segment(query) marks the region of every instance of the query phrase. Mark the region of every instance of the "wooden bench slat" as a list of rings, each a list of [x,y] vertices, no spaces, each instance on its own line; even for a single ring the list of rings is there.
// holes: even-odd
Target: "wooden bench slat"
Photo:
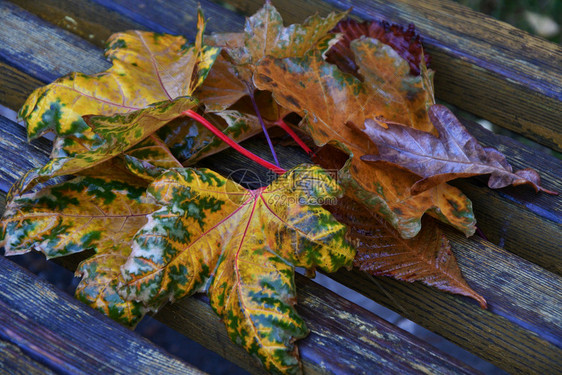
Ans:
[[[135,29],[140,30],[148,28],[117,12],[101,6],[89,0],[46,0],[38,1],[16,0],[11,0],[11,2],[62,29],[67,30],[96,45],[101,47],[105,45],[107,38],[112,34],[119,31]]]
[[[196,36],[196,11],[198,4],[202,7],[207,21],[207,33],[218,32],[227,32],[242,29],[244,22],[244,17],[207,0],[203,1],[186,0],[181,3],[165,2],[156,3],[150,2],[143,4],[122,0],[111,1],[105,0],[46,0],[39,2],[31,2],[24,0],[11,0],[15,4],[49,22],[59,26],[85,39],[99,47],[103,47],[108,37],[113,33],[131,29],[150,30],[163,33],[180,34],[191,40]]]
[[[67,31],[45,22],[36,16],[5,0],[0,0],[0,33],[2,40],[0,47],[0,59],[21,71],[37,79],[50,82],[70,72],[68,66],[79,66],[81,71],[86,74],[92,74],[106,69],[111,66],[98,49],[88,42]],[[65,51],[64,57],[60,55],[59,51]]]
[[[0,371],[5,374],[22,375],[56,375],[56,373],[36,361],[31,356],[27,356],[18,346],[6,341],[0,339],[0,351],[2,359],[0,362]]]
[[[43,82],[34,78],[7,64],[0,60],[0,104],[17,112],[23,105],[28,97],[34,89],[43,85]]]
[[[452,360],[450,368],[444,361],[451,360],[433,349],[421,349],[425,344],[381,319],[306,278],[297,274],[296,279],[298,294],[297,312],[304,318],[311,331],[309,336],[299,342],[299,350],[306,374],[341,373],[368,374],[373,372],[406,374],[413,373],[463,373],[475,371]],[[223,326],[207,303],[204,297],[196,296],[165,306],[155,317],[181,333],[188,336],[252,373],[261,374],[265,372],[252,366],[252,358],[229,340]]]
[[[562,69],[562,46],[538,38],[504,23],[451,1],[435,0],[398,0],[389,2],[385,0],[357,0],[352,2],[340,0],[313,0],[297,2],[289,0],[278,0],[273,3],[279,9],[287,23],[301,22],[305,17],[316,12],[324,15],[333,10],[353,8],[352,14],[363,19],[382,19],[403,24],[414,23],[423,36],[426,49],[433,56],[432,64],[436,71],[436,93],[439,98],[509,129],[513,130],[557,150],[562,150],[562,133],[559,128],[562,121]],[[228,4],[247,15],[251,14],[264,4],[261,0],[228,0]]]
[[[512,187],[496,190],[492,190],[487,187],[488,176],[483,176],[477,179],[458,180],[451,183],[459,188],[472,200],[478,226],[485,234],[491,242],[505,248],[511,252],[535,263],[552,272],[562,275],[562,255],[560,248],[562,241],[562,198],[542,193],[537,194],[528,187]],[[495,134],[475,123],[465,120],[461,121],[482,145],[496,148],[505,154],[510,164],[517,170],[532,167],[539,171],[543,187],[562,193],[562,162],[557,158],[505,136]]]
[[[41,365],[57,373],[84,374],[88,373],[145,374],[203,374],[199,370],[171,356],[153,344],[115,322],[91,309],[10,261],[0,255],[0,335],[0,340],[16,346],[26,355]],[[2,351],[0,354],[1,362],[10,360],[11,353]],[[26,357],[19,357],[15,361],[24,361]]]
[[[140,6],[139,3],[125,0],[90,0],[110,9],[116,11],[155,31],[184,35],[190,40],[194,39],[196,32],[196,11],[198,4],[203,9],[205,16],[208,21],[206,28],[207,33],[218,32],[230,32],[243,29],[245,17],[227,9],[222,5],[214,3],[208,0],[194,1],[196,0],[185,0],[179,3],[175,2],[147,2]]]

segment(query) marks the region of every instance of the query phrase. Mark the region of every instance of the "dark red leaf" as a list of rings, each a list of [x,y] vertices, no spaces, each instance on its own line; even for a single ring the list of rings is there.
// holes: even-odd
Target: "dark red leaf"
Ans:
[[[327,54],[327,61],[336,65],[344,72],[353,74],[359,77],[358,68],[355,62],[355,57],[350,47],[350,42],[363,36],[374,38],[391,47],[403,58],[409,62],[411,75],[420,75],[420,65],[422,54],[422,50],[421,38],[415,29],[414,25],[410,24],[407,28],[395,24],[391,24],[385,21],[365,21],[360,23],[352,19],[347,19],[339,22],[331,32],[336,33],[342,33],[342,39],[331,48]],[[431,58],[425,53],[425,59],[427,66]]]

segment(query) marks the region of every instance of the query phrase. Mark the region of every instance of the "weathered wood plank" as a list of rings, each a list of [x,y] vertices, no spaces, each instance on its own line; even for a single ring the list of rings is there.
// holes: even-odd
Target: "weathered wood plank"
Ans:
[[[474,203],[474,211],[480,228],[491,242],[535,263],[552,272],[562,275],[562,254],[559,247],[562,242],[562,198],[544,194],[536,194],[528,187],[512,187],[496,190],[489,189],[486,184],[488,176],[477,179],[459,180],[452,183],[463,191]],[[539,151],[505,136],[494,134],[474,122],[462,121],[468,129],[484,146],[495,147],[505,154],[515,170],[532,167],[539,171],[543,185],[552,190],[562,193],[562,162],[556,157]]]
[[[0,104],[9,108],[17,112],[22,106],[27,98],[32,92],[36,88],[44,84],[42,82],[1,61],[0,62]]]
[[[301,22],[305,17],[316,12],[324,15],[334,9],[346,9],[353,7],[352,14],[363,19],[383,19],[403,24],[414,23],[424,37],[424,45],[433,58],[432,63],[437,73],[435,79],[436,93],[439,98],[502,126],[517,132],[557,150],[562,150],[562,85],[562,46],[551,43],[451,1],[437,0],[402,0],[389,2],[384,0],[313,0],[296,2],[289,0],[278,0],[273,3],[280,11],[287,23]],[[230,0],[225,2],[247,15],[253,13],[264,3],[260,0]]]
[[[25,128],[9,120],[0,115],[0,155],[2,155],[2,163],[0,163],[0,187],[3,191],[7,191],[14,182],[28,170],[34,168],[43,166],[49,160],[48,156],[52,147],[52,142],[44,138],[37,139],[30,143],[27,142],[26,137]]]
[[[415,373],[462,373],[474,371],[453,361],[450,368],[442,361],[448,358],[432,350],[423,349],[424,344],[403,331],[399,330],[383,320],[300,275],[296,275],[298,294],[298,303],[296,307],[311,331],[310,335],[299,342],[299,351],[303,361],[305,374],[347,373],[360,374],[369,374],[374,372],[404,374]],[[254,370],[252,358],[229,341],[223,326],[203,297],[195,297],[181,300],[164,308],[155,317],[180,332],[188,335],[205,346],[251,372],[260,374],[263,372]]]
[[[472,179],[468,181],[463,180],[453,181],[452,185],[457,187],[472,200],[474,212],[477,219],[477,225],[490,242],[540,266],[551,272],[562,275],[562,254],[559,249],[562,242],[562,225],[559,218],[560,212],[548,212],[548,216],[556,220],[551,220],[528,209],[525,204],[516,203],[511,195],[489,189],[485,183],[479,184],[477,180]],[[527,194],[527,199],[532,199],[533,192]],[[550,197],[554,201],[559,198]]]
[[[0,0],[0,33],[2,41],[0,45],[0,61],[9,62],[9,65],[37,79],[50,82],[72,71],[68,70],[68,66],[79,66],[82,73],[91,74],[104,70],[111,66],[97,48],[75,35],[45,22],[30,13],[24,11],[15,5],[5,0]],[[60,56],[59,51],[66,51],[64,56]]]
[[[15,375],[55,375],[56,373],[44,366],[33,358],[23,353],[19,347],[7,341],[0,340],[0,351],[1,355],[0,368],[1,373]]]
[[[40,364],[57,373],[90,374],[94,373],[101,374],[105,373],[126,374],[136,373],[143,374],[203,374],[199,370],[171,356],[153,344],[77,301],[3,257],[0,258],[0,339],[18,347],[25,355],[31,357]],[[10,353],[2,351],[0,354],[1,362],[10,360]],[[27,357],[19,357],[13,365],[18,366],[17,362],[24,361]]]
[[[407,318],[440,335],[484,359],[509,372],[518,373],[559,373],[562,369],[562,341],[562,328],[561,297],[562,279],[518,257],[476,237],[468,239],[448,229],[447,233],[464,275],[470,285],[488,300],[489,310],[479,309],[473,301],[441,292],[418,283],[407,285],[388,278],[373,278],[359,272],[342,271],[330,276],[339,282],[392,309]]]
[[[185,0],[179,3],[175,2],[147,2],[142,4],[125,0],[91,0],[109,9],[114,10],[132,19],[150,29],[156,31],[165,32],[184,35],[191,40],[195,37],[196,13],[197,6],[200,5],[204,12],[205,16],[208,20],[206,32],[230,32],[242,28],[244,24],[244,16],[243,16],[225,8],[223,4],[217,4],[208,0],[197,1],[193,0]]]
[[[77,35],[99,47],[103,47],[108,37],[113,33],[131,29],[150,30],[158,32],[183,35],[190,39],[195,38],[196,28],[196,8],[200,5],[208,21],[207,32],[225,32],[243,28],[244,17],[209,1],[203,1],[185,0],[180,3],[166,2],[151,2],[141,3],[122,0],[113,1],[101,0],[47,0],[39,2],[32,2],[24,0],[12,0],[15,4],[45,20]]]
[[[17,0],[11,0],[11,2],[44,20],[58,27],[66,30],[84,39],[97,46],[103,47],[108,37],[113,33],[132,29],[143,30],[147,29],[144,25],[134,21],[118,12],[108,9],[89,0],[45,0],[39,1]]]

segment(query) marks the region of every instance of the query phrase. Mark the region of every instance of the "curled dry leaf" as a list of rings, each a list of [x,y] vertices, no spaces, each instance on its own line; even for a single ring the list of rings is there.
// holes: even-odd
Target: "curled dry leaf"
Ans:
[[[442,105],[435,105],[430,108],[429,113],[432,122],[439,133],[438,137],[428,133],[397,124],[387,124],[387,129],[382,128],[374,121],[366,120],[364,132],[378,146],[378,154],[362,156],[362,160],[372,162],[382,161],[396,164],[409,170],[423,178],[415,183],[411,188],[412,194],[419,194],[433,187],[456,178],[473,176],[483,174],[490,174],[488,185],[492,189],[515,185],[527,184],[531,186],[537,191],[543,191],[550,194],[558,194],[540,187],[540,178],[537,172],[531,169],[526,169],[514,172],[503,154],[492,148],[482,147],[478,142],[466,129],[448,108]]]
[[[306,326],[293,307],[296,300],[294,277],[294,267],[321,268],[331,273],[342,266],[350,266],[356,251],[344,239],[346,228],[320,206],[319,201],[341,195],[341,189],[321,168],[314,166],[300,166],[291,170],[267,187],[250,191],[210,170],[179,169],[166,172],[151,184],[148,191],[163,208],[149,215],[148,223],[135,235],[131,257],[123,266],[124,294],[131,300],[137,300],[154,307],[196,292],[207,292],[211,305],[224,322],[231,339],[259,358],[268,370],[284,373],[293,373],[299,370],[298,355],[293,341],[306,335]]]
[[[325,206],[339,222],[347,225],[349,229],[347,237],[356,247],[357,253],[353,264],[363,271],[375,276],[386,276],[408,282],[420,281],[427,285],[449,292],[468,296],[478,301],[482,308],[486,308],[486,300],[473,290],[469,286],[463,278],[455,257],[451,250],[449,242],[437,225],[434,219],[426,217],[422,220],[423,226],[417,236],[411,239],[405,239],[380,216],[373,213],[364,206],[346,197],[339,199],[335,205]]]

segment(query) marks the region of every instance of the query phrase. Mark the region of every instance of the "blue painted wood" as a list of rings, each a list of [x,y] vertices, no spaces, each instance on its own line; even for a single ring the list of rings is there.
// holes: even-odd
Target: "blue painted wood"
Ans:
[[[2,160],[0,164],[0,188],[2,192],[7,192],[12,184],[29,169],[40,167],[47,163],[52,146],[52,142],[44,138],[37,139],[30,143],[27,142],[26,131],[24,127],[0,115],[0,155],[2,155]]]
[[[0,335],[0,340],[18,347],[25,355],[14,361],[34,361],[39,365],[60,374],[204,374],[197,369],[168,354],[147,340],[56,289],[0,255]],[[0,362],[11,359],[8,354],[0,351]]]
[[[196,30],[196,10],[199,3],[208,21],[207,28],[207,32],[231,32],[243,29],[244,23],[244,16],[235,13],[227,10],[222,6],[207,0],[199,1],[190,0],[157,2],[153,1],[141,2],[122,0],[91,0],[109,9],[116,11],[153,31],[183,35],[192,41],[195,36]]]
[[[50,82],[61,76],[74,71],[79,71],[87,74],[91,74],[105,70],[111,66],[105,59],[101,50],[73,34],[46,22],[34,15],[4,0],[0,0],[0,60],[44,82]],[[60,51],[66,51],[61,56]]]

